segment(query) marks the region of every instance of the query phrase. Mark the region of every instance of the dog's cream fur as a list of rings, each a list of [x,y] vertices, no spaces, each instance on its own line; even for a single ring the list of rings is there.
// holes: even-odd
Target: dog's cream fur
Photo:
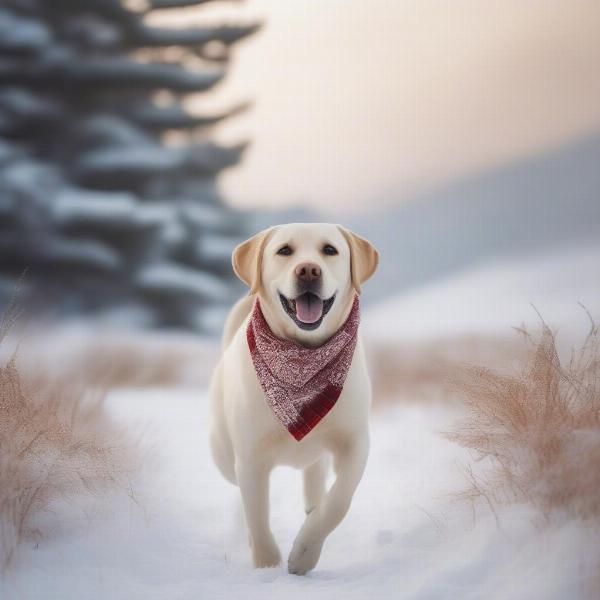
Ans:
[[[233,254],[233,266],[238,276],[250,286],[252,293],[235,304],[225,326],[222,357],[214,373],[210,389],[211,412],[210,427],[210,443],[214,461],[226,479],[240,487],[255,568],[278,565],[281,556],[269,525],[269,474],[276,465],[287,464],[303,470],[306,519],[296,538],[288,560],[289,573],[303,574],[316,566],[325,538],[341,521],[347,512],[366,463],[369,445],[368,417],[371,395],[370,384],[360,335],[343,391],[336,404],[314,430],[298,443],[283,426],[269,407],[253,366],[246,339],[246,327],[256,294],[260,299],[263,313],[273,333],[281,338],[294,340],[307,347],[322,345],[343,325],[362,283],[376,270],[379,255],[369,242],[340,226],[328,224],[288,224],[270,228],[256,235],[236,248]],[[295,266],[305,262],[315,263],[322,269],[322,298],[337,294],[333,306],[315,331],[307,331],[299,328],[281,306],[279,293],[293,299],[295,287]],[[332,454],[336,479],[330,489],[326,490],[327,454]],[[329,256],[322,253],[325,243],[338,249],[338,255]],[[292,256],[282,256],[276,253],[285,244],[293,249]]]

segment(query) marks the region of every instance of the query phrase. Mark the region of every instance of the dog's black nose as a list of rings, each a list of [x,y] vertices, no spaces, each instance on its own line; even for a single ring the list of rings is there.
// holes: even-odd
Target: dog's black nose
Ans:
[[[319,266],[313,263],[303,263],[296,266],[295,271],[297,278],[302,281],[309,282],[321,278],[321,270]]]

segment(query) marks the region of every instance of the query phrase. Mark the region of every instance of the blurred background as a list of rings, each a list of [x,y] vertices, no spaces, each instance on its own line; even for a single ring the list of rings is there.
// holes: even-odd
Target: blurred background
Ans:
[[[31,314],[54,321],[67,317],[136,328],[174,328],[215,334],[233,300],[244,291],[231,274],[229,254],[238,241],[269,224],[291,221],[331,221],[343,223],[371,239],[381,249],[382,265],[364,297],[379,322],[403,320],[401,333],[489,327],[491,323],[510,326],[535,315],[528,302],[562,323],[566,300],[574,322],[581,317],[575,304],[596,302],[600,202],[600,8],[594,0],[475,2],[332,0],[326,3],[255,0],[239,3],[180,0],[6,0],[0,11],[0,298],[5,305],[19,286],[18,301]]]
[[[223,481],[212,464],[206,443],[209,376],[219,356],[219,335],[229,307],[247,291],[231,272],[231,252],[239,242],[271,224],[298,221],[337,222],[370,239],[381,252],[380,269],[363,289],[361,320],[374,391],[372,457],[348,517],[327,543],[320,566],[307,582],[315,598],[330,598],[332,588],[348,597],[462,597],[522,598],[525,581],[533,598],[579,598],[586,564],[594,577],[591,597],[599,598],[600,332],[596,327],[573,363],[570,348],[580,348],[593,319],[600,324],[600,4],[595,0],[244,0],[1,0],[0,5],[0,324],[0,598],[40,598],[127,597],[186,598],[306,598],[306,585],[281,569],[251,577],[238,491]],[[275,475],[273,528],[285,552],[304,519],[297,474]],[[482,493],[494,513],[474,522],[475,501]],[[543,321],[555,332],[559,363],[552,335],[538,336]],[[539,533],[556,507],[556,528]],[[13,580],[2,576],[17,563]]]

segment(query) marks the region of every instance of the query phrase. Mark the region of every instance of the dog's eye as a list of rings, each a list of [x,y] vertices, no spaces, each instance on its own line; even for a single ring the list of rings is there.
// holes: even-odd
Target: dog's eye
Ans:
[[[292,248],[288,245],[285,245],[277,251],[277,255],[287,256],[291,255],[293,251],[292,252]]]
[[[328,244],[323,247],[323,253],[330,256],[337,255],[338,253],[337,249],[331,245]]]

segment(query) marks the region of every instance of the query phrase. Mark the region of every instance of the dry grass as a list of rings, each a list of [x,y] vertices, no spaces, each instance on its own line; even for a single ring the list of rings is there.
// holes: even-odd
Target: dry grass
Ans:
[[[151,343],[145,343],[136,335],[131,335],[129,339],[120,338],[116,339],[106,338],[91,340],[72,361],[72,366],[86,382],[92,385],[110,385],[110,387],[137,387],[186,385],[206,382],[215,359],[210,350],[199,344],[177,342],[170,344],[168,340],[154,338]]]
[[[470,499],[484,498],[492,508],[503,503],[529,501],[547,518],[560,512],[600,525],[600,337],[598,327],[592,322],[590,333],[579,351],[573,351],[569,364],[561,365],[552,332],[545,324],[537,342],[528,337],[535,350],[516,375],[500,374],[487,368],[469,367],[454,381],[454,389],[464,397],[468,410],[468,415],[459,430],[450,434],[450,438],[475,451],[489,467],[484,474],[469,471],[471,486],[466,494]]]
[[[531,348],[521,339],[507,337],[479,336],[472,335],[443,338],[427,341],[367,340],[368,346],[369,367],[373,388],[374,407],[393,402],[424,402],[441,401],[445,403],[456,399],[456,389],[451,383],[451,378],[465,363],[470,364],[476,363],[503,372],[511,370],[515,364],[526,360],[531,354]]]
[[[72,499],[79,494],[92,494],[116,483],[129,469],[132,461],[131,447],[127,448],[126,438],[109,419],[104,410],[101,394],[87,392],[65,378],[56,382],[41,376],[24,381],[14,356],[0,363],[0,571],[7,569],[14,561],[19,543],[33,535],[42,536],[47,533],[39,529],[38,517],[58,498]],[[0,323],[0,343],[6,332],[6,320]]]

